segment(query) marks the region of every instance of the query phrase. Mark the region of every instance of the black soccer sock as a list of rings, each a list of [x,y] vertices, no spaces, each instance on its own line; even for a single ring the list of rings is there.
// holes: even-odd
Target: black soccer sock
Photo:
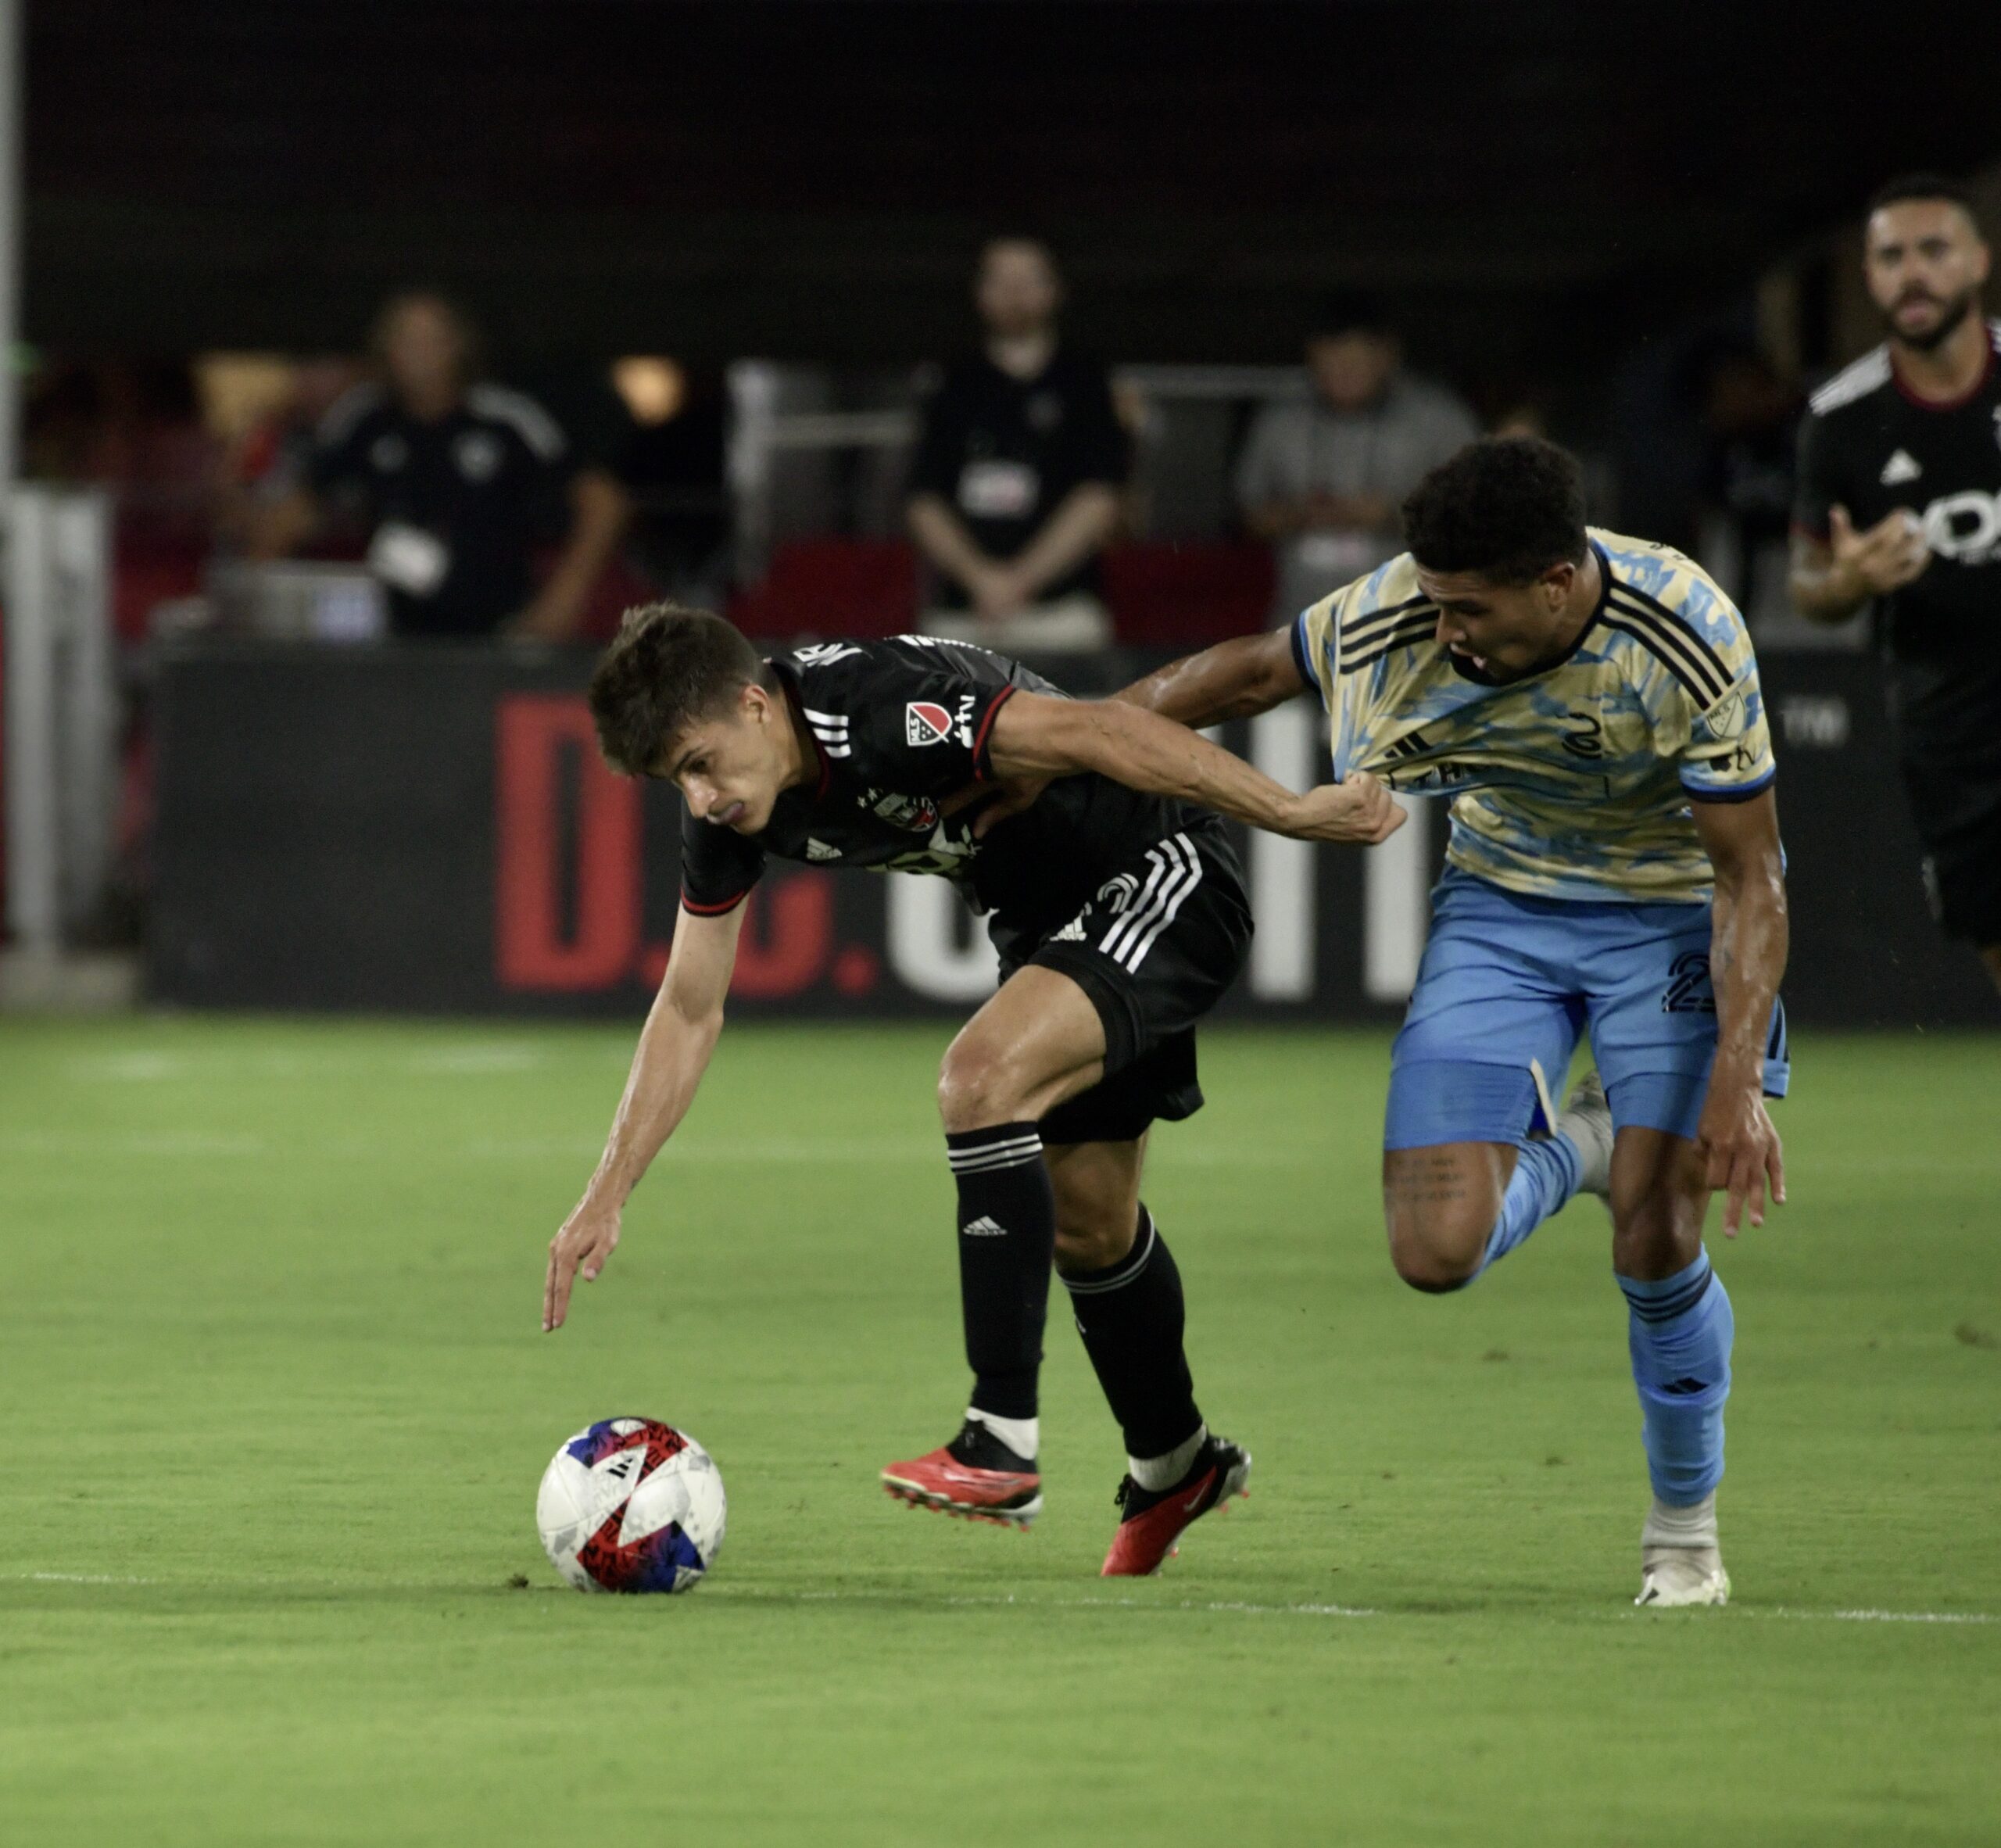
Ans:
[[[960,1270],[966,1350],[975,1377],[972,1407],[1006,1418],[1034,1418],[1037,1414],[1037,1385],[1055,1234],[1054,1202],[1036,1123],[1018,1122],[947,1136],[949,1159],[958,1184]]]
[[[1108,1402],[1121,1427],[1129,1456],[1141,1459],[1163,1456],[1190,1439],[1202,1424],[1183,1348],[1184,1298],[1178,1266],[1143,1204],[1134,1245],[1124,1259],[1103,1270],[1065,1273],[1079,1330]]]

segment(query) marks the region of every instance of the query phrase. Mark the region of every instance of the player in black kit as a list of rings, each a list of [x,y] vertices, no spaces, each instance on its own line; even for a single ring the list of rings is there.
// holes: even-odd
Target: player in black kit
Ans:
[[[1948,934],[1971,940],[2001,987],[2001,325],[1984,319],[1980,301],[1990,260],[1965,192],[1946,179],[1918,175],[1883,188],[1871,202],[1866,238],[1867,285],[1888,326],[1888,341],[1830,380],[1813,397],[1801,432],[1792,586],[1795,606],[1809,618],[1840,622],[1873,598],[1905,789],[1925,850],[1924,874],[1935,914]]]
[[[632,611],[594,675],[590,699],[605,757],[621,772],[671,779],[683,793],[682,903],[668,966],[599,1170],[550,1248],[543,1326],[560,1325],[576,1273],[594,1279],[617,1241],[621,1205],[689,1107],[719,1033],[745,900],[770,856],[814,864],[946,876],[987,916],[1004,979],[947,1051],[938,1094],[955,1184],[964,1331],[975,1384],[962,1427],[950,1444],[882,1472],[886,1488],[914,1505],[1023,1527],[1040,1510],[1037,1384],[1051,1258],[1067,1285],[1087,1352],[1124,1436],[1129,1464],[1107,1575],[1151,1573],[1190,1523],[1244,1486],[1251,1458],[1205,1427],[1183,1351],[1183,1295],[1173,1259],[1138,1195],[1148,1126],[1199,1108],[1193,1029],[1237,975],[1252,929],[1237,857],[1215,812],[1300,839],[1380,842],[1403,818],[1382,787],[1366,776],[1295,794],[1193,733],[1126,704],[1074,702],[1015,662],[973,646],[917,636],[805,646],[766,661],[721,618],[660,603]],[[1051,781],[1030,807],[992,803],[1000,785]]]

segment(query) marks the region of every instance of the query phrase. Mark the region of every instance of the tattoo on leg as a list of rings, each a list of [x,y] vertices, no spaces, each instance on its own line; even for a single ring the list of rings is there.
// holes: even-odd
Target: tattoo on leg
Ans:
[[[1386,1191],[1398,1205],[1428,1205],[1463,1202],[1472,1196],[1460,1162],[1454,1157],[1438,1150],[1412,1151],[1398,1164]]]

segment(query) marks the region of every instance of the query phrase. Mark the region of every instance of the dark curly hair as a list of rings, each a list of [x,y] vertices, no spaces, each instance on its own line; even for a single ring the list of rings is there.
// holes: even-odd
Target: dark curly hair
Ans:
[[[632,607],[592,673],[588,697],[603,756],[620,774],[638,777],[655,772],[668,749],[689,726],[723,713],[745,686],[756,683],[775,689],[776,681],[768,664],[738,629],[721,617],[663,601]]]
[[[1479,439],[1426,474],[1402,503],[1405,541],[1418,563],[1432,571],[1475,573],[1496,585],[1527,585],[1560,562],[1581,563],[1586,554],[1585,510],[1580,471],[1569,453],[1539,437],[1514,436]]]

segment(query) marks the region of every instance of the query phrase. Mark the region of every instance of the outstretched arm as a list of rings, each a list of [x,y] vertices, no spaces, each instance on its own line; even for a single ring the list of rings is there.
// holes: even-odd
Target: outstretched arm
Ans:
[[[1008,699],[996,716],[990,750],[993,772],[1000,780],[1031,780],[1083,772],[1097,772],[1139,791],[1185,800],[1269,831],[1301,839],[1377,843],[1387,839],[1405,819],[1383,786],[1366,773],[1297,794],[1187,728],[1119,700],[1085,703],[1021,692]]]
[[[594,1281],[618,1242],[623,1204],[688,1111],[718,1038],[743,915],[741,906],[721,917],[703,917],[683,911],[678,917],[663,983],[648,1015],[604,1152],[581,1201],[550,1243],[542,1324],[546,1333],[563,1324],[576,1274]]]
[[[1785,1200],[1782,1147],[1762,1099],[1766,1040],[1788,953],[1788,918],[1774,793],[1769,789],[1749,801],[1734,804],[1695,800],[1691,808],[1716,876],[1709,971],[1718,1012],[1718,1043],[1697,1140],[1708,1160],[1709,1187],[1728,1191],[1723,1226],[1727,1236],[1736,1237],[1741,1215],[1762,1226],[1767,1176],[1775,1203]]]
[[[1151,711],[1183,725],[1200,729],[1230,719],[1256,716],[1307,690],[1291,646],[1291,630],[1288,628],[1229,640],[1170,663],[1118,693],[1118,700]]]

